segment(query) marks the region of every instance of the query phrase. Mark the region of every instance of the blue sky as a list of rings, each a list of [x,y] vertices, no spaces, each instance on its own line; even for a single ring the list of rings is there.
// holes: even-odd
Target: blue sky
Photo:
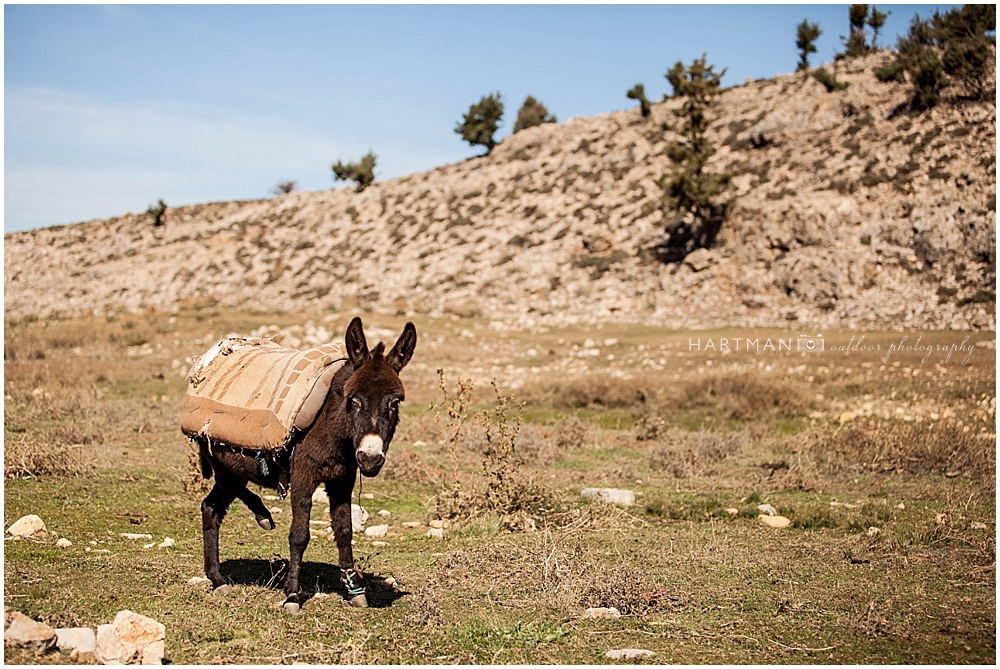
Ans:
[[[4,228],[7,232],[143,211],[160,197],[169,205],[266,197],[278,181],[295,180],[303,191],[344,186],[333,181],[330,166],[335,160],[355,161],[371,148],[378,156],[376,177],[383,180],[461,160],[481,152],[463,142],[453,129],[470,105],[488,92],[501,91],[507,109],[498,137],[509,135],[520,104],[531,93],[562,121],[632,107],[624,92],[641,81],[652,100],[671,90],[663,75],[679,59],[686,63],[706,52],[727,85],[795,70],[795,28],[804,18],[818,23],[823,31],[811,64],[831,61],[848,29],[847,5],[4,5]],[[892,45],[918,11],[923,17],[952,5],[877,5],[891,13],[880,44]]]

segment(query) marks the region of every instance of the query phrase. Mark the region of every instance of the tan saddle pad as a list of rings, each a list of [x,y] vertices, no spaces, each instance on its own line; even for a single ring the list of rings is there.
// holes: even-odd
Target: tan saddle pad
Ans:
[[[181,421],[182,432],[190,437],[201,436],[243,448],[273,451],[284,447],[296,432],[308,429],[316,418],[325,400],[332,378],[348,358],[343,344],[333,343],[302,351],[283,347],[268,340],[230,337],[220,341],[196,361],[187,376],[188,390],[184,398]]]

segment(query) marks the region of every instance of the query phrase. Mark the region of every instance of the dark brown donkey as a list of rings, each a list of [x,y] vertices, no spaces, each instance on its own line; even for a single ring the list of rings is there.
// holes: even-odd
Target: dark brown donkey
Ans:
[[[309,522],[314,490],[324,482],[330,502],[331,525],[339,552],[339,565],[351,605],[363,607],[368,606],[361,574],[355,570],[351,543],[352,535],[351,498],[357,471],[368,477],[375,477],[381,468],[398,422],[398,407],[404,396],[404,388],[398,374],[412,357],[417,341],[416,328],[409,322],[392,349],[386,355],[383,342],[369,352],[360,318],[355,317],[347,328],[345,339],[348,360],[333,377],[325,403],[314,423],[295,443],[287,466],[290,483],[292,519],[289,537],[290,557],[284,590],[287,596],[284,611],[297,614],[301,605],[299,577],[303,554],[310,540]],[[215,485],[202,504],[202,517],[205,572],[218,592],[229,591],[220,570],[218,537],[220,525],[231,503],[238,498],[247,505],[264,529],[274,529],[273,519],[259,496],[247,489],[248,482],[275,489],[283,472],[281,466],[262,467],[254,456],[225,444],[199,438],[202,474],[208,479],[214,472]]]

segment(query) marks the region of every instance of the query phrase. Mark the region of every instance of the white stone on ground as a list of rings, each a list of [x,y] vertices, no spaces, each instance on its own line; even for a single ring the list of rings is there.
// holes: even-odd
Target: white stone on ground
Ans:
[[[35,535],[46,531],[45,524],[39,516],[31,514],[20,518],[11,525],[7,531],[13,536],[22,538]]]
[[[386,524],[369,527],[364,532],[366,537],[373,538],[380,538],[385,537],[390,527]]]
[[[761,504],[757,506],[757,510],[766,515],[771,516],[777,516],[778,514],[777,510],[772,505],[768,504]]]
[[[592,497],[602,502],[623,506],[631,506],[635,504],[635,494],[632,490],[607,488],[586,488],[581,491],[581,495],[585,497]]]
[[[72,546],[72,542],[68,539],[62,536],[56,543],[57,546],[61,548],[67,548]]]
[[[4,634],[4,644],[21,647],[33,652],[41,654],[56,648],[57,638],[56,631],[47,624],[35,621],[21,613],[13,610],[7,611],[5,607],[5,618],[9,625]]]
[[[352,531],[356,532],[360,532],[364,531],[366,523],[370,516],[368,511],[364,507],[354,504],[351,505],[352,517]]]
[[[583,617],[586,619],[595,619],[620,618],[621,615],[618,609],[614,607],[591,607],[586,609]]]
[[[780,516],[758,515],[758,521],[767,526],[780,529],[789,527],[791,523],[790,519]]]
[[[642,657],[655,657],[656,654],[652,651],[643,649],[628,648],[624,649],[609,650],[604,655],[609,659],[619,660],[622,659],[634,659]]]
[[[441,528],[432,528],[428,530],[425,536],[434,539],[438,540],[442,540],[444,535],[444,530]]]
[[[116,616],[112,624],[98,625],[95,655],[98,661],[104,664],[161,664],[164,656],[165,626],[151,618],[123,609]]]

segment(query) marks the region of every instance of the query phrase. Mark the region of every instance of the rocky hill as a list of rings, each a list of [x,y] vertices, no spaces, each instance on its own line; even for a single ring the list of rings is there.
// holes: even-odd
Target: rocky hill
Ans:
[[[535,127],[507,137],[490,155],[375,184],[358,194],[350,186],[324,192],[295,192],[269,200],[204,204],[169,209],[163,226],[153,227],[150,215],[138,214],[5,235],[5,305],[7,318],[171,309],[206,305],[257,310],[371,309],[377,312],[488,316],[499,329],[593,321],[630,321],[674,327],[769,326],[804,328],[910,328],[995,329],[995,105],[947,103],[921,115],[899,112],[909,86],[877,81],[871,71],[890,57],[885,53],[836,65],[836,76],[850,88],[832,93],[808,74],[785,75],[728,89],[717,99],[710,139],[718,148],[708,169],[733,174],[734,206],[714,249],[694,251],[680,264],[661,264],[646,251],[663,236],[657,179],[672,168],[666,149],[679,136],[662,124],[677,125],[678,99],[655,104],[648,121],[636,109]]]

